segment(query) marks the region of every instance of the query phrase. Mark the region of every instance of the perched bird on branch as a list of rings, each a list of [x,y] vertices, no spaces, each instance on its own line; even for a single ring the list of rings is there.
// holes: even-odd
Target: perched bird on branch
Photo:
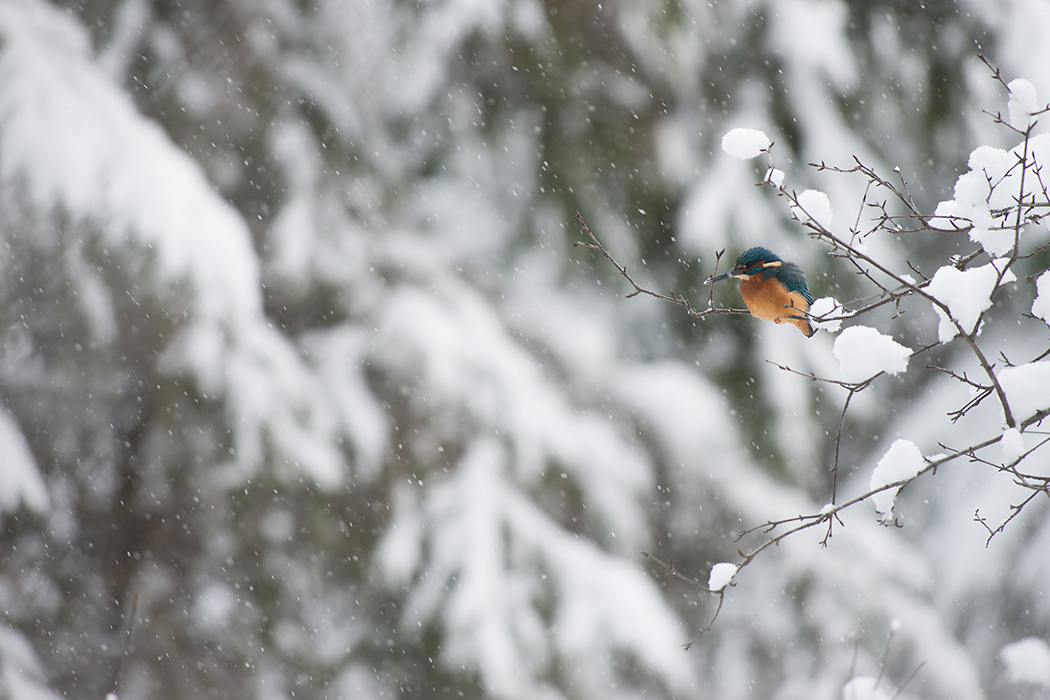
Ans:
[[[806,314],[813,301],[803,272],[798,265],[784,261],[766,247],[751,247],[740,254],[733,269],[711,277],[703,283],[709,284],[725,279],[736,278],[741,280],[740,293],[746,306],[753,316],[776,323],[787,322],[796,326],[809,338],[815,331]]]

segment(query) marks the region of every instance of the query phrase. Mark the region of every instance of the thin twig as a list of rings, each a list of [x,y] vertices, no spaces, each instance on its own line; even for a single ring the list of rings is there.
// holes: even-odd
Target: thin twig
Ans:
[[[923,667],[925,663],[923,659],[898,688],[894,695],[888,700],[896,700],[896,699],[904,689],[913,679]]]
[[[580,241],[574,242],[574,247],[583,247],[600,252],[615,268],[622,277],[633,287],[634,291],[628,294],[627,299],[643,294],[683,307],[690,317],[701,319],[716,315],[746,315],[750,314],[749,310],[732,308],[714,307],[709,301],[709,307],[700,312],[694,309],[686,297],[671,291],[669,295],[650,290],[639,285],[628,272],[625,265],[620,265],[602,244],[586,223],[582,215],[577,211],[576,216],[583,232],[591,239],[591,243]],[[725,250],[716,254],[716,267],[718,261]]]

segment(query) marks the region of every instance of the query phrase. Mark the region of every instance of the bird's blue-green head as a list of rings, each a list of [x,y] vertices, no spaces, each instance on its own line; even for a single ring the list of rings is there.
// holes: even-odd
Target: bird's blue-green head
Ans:
[[[761,274],[763,280],[777,279],[788,291],[802,295],[809,304],[813,301],[803,272],[796,264],[784,261],[777,255],[764,246],[756,246],[743,251],[738,257],[734,268],[724,273],[708,278],[704,284],[709,284],[726,279],[736,278],[744,280]]]
[[[767,263],[772,263],[783,262],[780,257],[765,247],[760,246],[756,246],[743,251],[738,257],[736,262],[735,269],[740,270],[744,270],[760,268]]]
[[[766,279],[775,274],[776,270],[784,264],[780,257],[765,247],[757,246],[743,251],[738,257],[734,268],[728,271],[705,280],[705,284],[709,284],[726,279],[735,278],[745,279],[759,273],[765,272]]]

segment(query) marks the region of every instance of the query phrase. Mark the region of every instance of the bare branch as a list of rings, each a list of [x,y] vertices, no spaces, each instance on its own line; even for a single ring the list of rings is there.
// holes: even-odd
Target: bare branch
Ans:
[[[925,660],[920,662],[908,677],[904,681],[891,698],[889,700],[895,700],[909,683],[910,683],[923,667],[925,663]]]
[[[992,539],[998,534],[1004,531],[1008,524],[1014,520],[1021,513],[1024,508],[1043,492],[1036,490],[1029,494],[1021,503],[1010,506],[1011,513],[996,528],[992,529],[985,518],[980,515],[979,509],[976,510],[973,520],[983,526],[988,533],[986,541],[986,549],[990,544]]]
[[[647,552],[643,552],[644,556],[654,561],[666,570],[668,574],[685,582],[691,586],[718,595],[718,603],[714,613],[706,625],[701,629],[683,646],[684,651],[690,649],[693,644],[712,628],[721,610],[725,595],[725,587],[717,591],[712,591],[695,579],[683,574],[674,567],[673,560],[667,563]]]
[[[643,294],[683,307],[690,317],[701,319],[717,315],[749,315],[750,311],[743,309],[713,307],[713,295],[709,300],[709,306],[701,312],[694,309],[686,297],[671,291],[669,295],[659,293],[640,286],[627,271],[626,266],[620,265],[602,244],[586,223],[581,214],[577,211],[576,216],[583,232],[591,239],[591,243],[578,241],[574,243],[574,247],[583,247],[600,252],[616,269],[623,278],[633,287],[634,291],[626,296],[629,298]],[[724,253],[724,249],[716,254],[716,270],[718,261]]]

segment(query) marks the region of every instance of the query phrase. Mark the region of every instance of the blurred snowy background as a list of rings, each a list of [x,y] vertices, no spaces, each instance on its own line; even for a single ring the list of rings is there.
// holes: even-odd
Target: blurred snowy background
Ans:
[[[716,252],[763,244],[806,268],[814,295],[849,299],[871,291],[807,237],[760,181],[763,165],[729,158],[717,145],[731,127],[763,128],[792,187],[827,191],[842,227],[854,220],[865,181],[806,169],[808,161],[850,166],[854,155],[887,173],[898,165],[925,210],[946,198],[976,144],[1014,145],[980,110],[1004,110],[1005,96],[976,53],[1050,97],[1050,5],[1042,0],[853,0],[0,0],[0,518],[0,697],[18,700],[60,698],[479,698],[534,699],[723,698],[861,698],[895,694],[900,698],[1050,698],[1050,678],[1037,667],[1050,633],[1050,519],[1042,498],[988,545],[974,509],[992,519],[1008,511],[1010,482],[985,465],[955,465],[912,485],[897,502],[902,529],[880,527],[868,503],[855,509],[824,550],[808,532],[788,540],[739,573],[714,628],[686,653],[680,646],[711,617],[716,600],[671,579],[640,554],[647,550],[703,581],[715,562],[736,560],[740,528],[817,509],[828,500],[830,457],[845,392],[770,365],[829,374],[832,339],[733,315],[695,324],[674,306],[634,297],[603,259],[573,244],[576,209],[642,283],[704,300]],[[875,464],[898,436],[935,453],[938,441],[962,445],[970,428],[946,420],[960,390],[913,365],[857,399],[846,424],[841,491],[863,493]],[[867,243],[884,258],[934,271],[951,254],[974,248],[963,236],[920,236]],[[1035,290],[1021,283],[998,317],[996,346],[1029,358],[1047,346],[1045,326],[1018,323]],[[937,315],[919,303],[868,322],[914,348],[936,339]],[[1048,266],[1046,255],[1028,261],[1030,275]],[[740,306],[733,284],[716,299]],[[954,345],[935,358],[951,367]]]

